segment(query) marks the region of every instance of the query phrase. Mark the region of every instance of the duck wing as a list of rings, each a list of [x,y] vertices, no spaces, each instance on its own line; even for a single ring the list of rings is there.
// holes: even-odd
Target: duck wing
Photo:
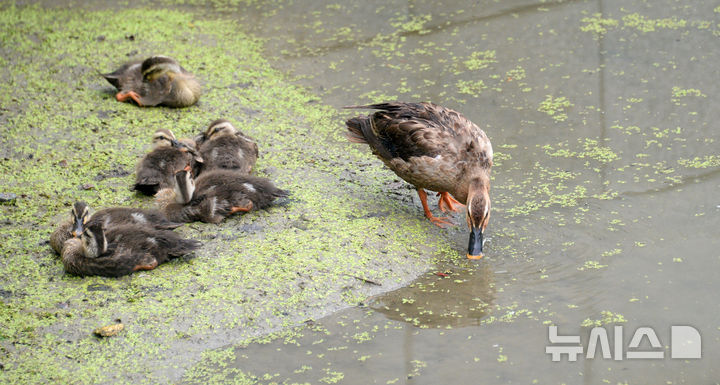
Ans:
[[[142,81],[141,66],[141,62],[137,61],[127,63],[111,73],[99,74],[118,90],[127,89],[131,89]]]
[[[382,159],[387,166],[403,179],[416,187],[442,192],[448,192],[461,198],[468,178],[478,174],[488,172],[492,163],[492,150],[489,139],[479,127],[456,111],[430,103],[416,103],[390,102],[347,108],[363,108],[380,110],[368,116],[350,119],[347,123],[350,141],[370,144],[374,154]]]
[[[478,126],[457,111],[431,103],[424,102],[418,103],[389,102],[371,105],[366,107],[382,110],[374,114],[375,125],[379,127],[380,135],[394,141],[399,149],[398,154],[405,161],[414,156],[447,157],[454,158],[457,162],[475,164],[487,169],[491,168],[493,153],[489,138]]]
[[[72,220],[66,220],[61,222],[53,232],[50,237],[50,245],[57,255],[62,255],[63,246],[66,240],[73,238],[71,232],[73,224]]]
[[[367,117],[361,117],[350,119],[347,123],[351,133],[361,137],[383,158],[390,160],[397,157],[407,162],[410,158],[423,156],[434,157],[441,155],[457,154],[463,131],[463,125],[475,125],[454,111],[429,103],[414,103],[392,102],[360,106],[354,106],[345,108],[360,108],[381,110]]]

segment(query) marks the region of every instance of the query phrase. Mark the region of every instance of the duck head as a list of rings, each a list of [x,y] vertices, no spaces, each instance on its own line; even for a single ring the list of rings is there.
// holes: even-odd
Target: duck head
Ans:
[[[90,216],[90,212],[89,208],[85,202],[78,201],[74,203],[72,210],[72,218],[73,226],[71,231],[72,237],[79,237],[83,231],[85,223],[87,222]]]
[[[188,138],[182,138],[177,141],[177,147],[183,152],[189,153],[193,158],[194,161],[200,163],[205,162],[197,150],[197,146],[195,140]]]
[[[479,259],[483,257],[483,233],[489,221],[490,213],[489,178],[476,178],[471,181],[466,204],[467,212],[466,218],[470,231],[470,235],[468,247],[467,258],[472,259]]]
[[[191,200],[195,190],[195,183],[191,172],[189,164],[186,168],[175,173],[175,187],[174,185],[175,200],[177,203],[184,204],[188,203]]]
[[[195,142],[193,139],[187,138],[183,138],[178,140],[177,140],[179,148],[184,151],[195,151],[197,147]]]
[[[86,258],[96,258],[107,251],[107,241],[105,235],[105,231],[103,223],[100,221],[90,221],[82,233],[81,237],[82,249]]]
[[[153,148],[166,147],[170,146],[175,147],[179,147],[180,143],[176,140],[174,134],[168,129],[158,129],[153,135],[152,140]]]
[[[212,122],[209,126],[204,135],[206,139],[211,139],[215,136],[224,135],[233,135],[237,133],[237,129],[227,120],[223,119],[219,119]]]
[[[164,56],[154,56],[143,61],[141,71],[143,77],[143,81],[148,82],[152,82],[164,75],[168,75],[168,78],[172,79],[177,75],[183,73],[179,65],[174,59]]]

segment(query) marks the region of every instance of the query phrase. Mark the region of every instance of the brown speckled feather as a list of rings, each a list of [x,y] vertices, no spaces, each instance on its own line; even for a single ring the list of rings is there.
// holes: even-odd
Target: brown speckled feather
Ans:
[[[179,257],[190,253],[201,246],[200,242],[184,238],[170,230],[158,230],[143,226],[131,225],[120,225],[103,230],[107,241],[107,249],[101,252],[101,254],[93,257],[86,255],[81,240],[77,238],[72,238],[66,241],[61,258],[67,273],[82,276],[98,275],[102,276],[115,277],[126,275],[139,270],[149,270],[173,258]],[[87,224],[89,228],[98,223],[94,220]]]
[[[169,230],[174,229],[182,225],[182,223],[172,222],[167,219],[163,213],[158,210],[124,207],[114,207],[100,210],[92,214],[88,220],[98,220],[104,223],[106,227],[122,225],[126,225],[147,226],[159,230]],[[73,237],[71,233],[74,221],[74,217],[65,220],[59,224],[51,235],[50,240],[50,245],[57,254],[61,255],[65,241]]]
[[[363,108],[380,110],[370,115],[351,119],[347,122],[351,140],[368,142],[374,154],[403,179],[419,188],[435,191],[447,191],[464,203],[466,199],[469,180],[481,173],[489,174],[492,163],[492,148],[488,137],[480,128],[457,111],[430,103],[413,103],[391,102],[349,108]],[[369,137],[367,127],[371,127],[371,132],[376,138]]]

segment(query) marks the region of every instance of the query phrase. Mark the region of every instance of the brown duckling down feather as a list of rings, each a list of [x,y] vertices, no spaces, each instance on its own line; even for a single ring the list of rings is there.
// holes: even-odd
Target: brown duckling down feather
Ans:
[[[195,104],[201,95],[201,86],[192,74],[187,71],[174,59],[164,56],[154,56],[142,61],[136,61],[125,64],[112,73],[102,74],[103,77],[119,91],[116,95],[117,100],[123,102],[129,99],[134,101],[140,106],[153,106],[162,105],[172,107],[185,107]]]
[[[146,226],[124,225],[106,227],[102,221],[92,220],[87,224],[80,238],[70,238],[65,243],[62,255],[62,261],[66,271],[71,274],[82,276],[97,275],[111,277],[117,277],[141,270],[151,270],[168,260],[188,254],[200,247],[201,243],[194,240],[184,239],[179,235],[169,230],[158,230]]]
[[[485,132],[457,111],[430,103],[415,103],[391,102],[362,106],[347,107],[379,110],[369,115],[352,118],[346,122],[349,141],[368,144],[374,154],[400,177],[417,188],[426,216],[437,225],[448,224],[447,219],[434,217],[428,208],[425,189],[438,192],[440,196],[439,206],[442,211],[450,210],[455,211],[457,203],[466,204],[467,222],[471,232],[467,256],[474,259],[482,257],[483,233],[488,223],[490,211],[489,187],[493,153],[490,141]]]
[[[75,237],[79,237],[83,231],[86,223],[93,220],[102,222],[106,227],[124,225],[146,226],[160,230],[170,230],[182,226],[182,222],[170,222],[163,213],[158,210],[152,209],[145,209],[125,207],[118,207],[102,209],[92,213],[89,207],[85,202],[78,201],[75,202],[71,211],[71,217],[60,223],[50,237],[50,245],[57,254],[62,254],[62,250],[66,240]]]
[[[189,171],[183,170],[175,174],[175,188],[161,190],[156,196],[156,202],[161,209],[171,220],[184,222],[201,221],[211,223],[219,223],[225,218],[235,213],[261,209],[270,206],[275,199],[288,196],[288,192],[278,188],[268,179],[244,174],[237,171],[227,170],[215,170],[204,173],[194,181]]]
[[[193,168],[199,168],[198,164],[203,162],[202,158],[196,150],[193,141],[189,139],[176,140],[174,135],[170,130],[164,129],[159,129],[152,136],[153,149],[141,159],[136,168],[136,180],[133,189],[147,195],[153,195],[163,188],[171,187],[173,184],[173,177],[175,172],[184,168],[189,165]]]
[[[246,174],[250,174],[259,156],[258,146],[255,140],[234,127],[228,120],[222,119],[218,119],[210,124],[206,131],[197,138],[200,153],[204,160],[202,171],[207,171],[217,169],[225,169],[236,170]]]

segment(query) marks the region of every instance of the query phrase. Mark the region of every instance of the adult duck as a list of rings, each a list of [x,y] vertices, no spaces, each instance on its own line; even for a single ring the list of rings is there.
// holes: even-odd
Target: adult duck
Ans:
[[[441,211],[459,211],[458,203],[466,204],[466,218],[470,231],[470,236],[467,257],[471,259],[483,258],[483,234],[488,223],[490,214],[490,172],[492,164],[493,152],[489,138],[480,128],[458,112],[432,103],[417,103],[389,102],[362,106],[351,106],[347,108],[380,110],[369,115],[352,118],[345,123],[349,131],[348,137],[351,142],[368,144],[374,154],[399,176],[416,187],[426,217],[440,227],[449,223],[446,217],[434,217],[428,206],[426,190],[436,191],[440,197],[438,205]]]

